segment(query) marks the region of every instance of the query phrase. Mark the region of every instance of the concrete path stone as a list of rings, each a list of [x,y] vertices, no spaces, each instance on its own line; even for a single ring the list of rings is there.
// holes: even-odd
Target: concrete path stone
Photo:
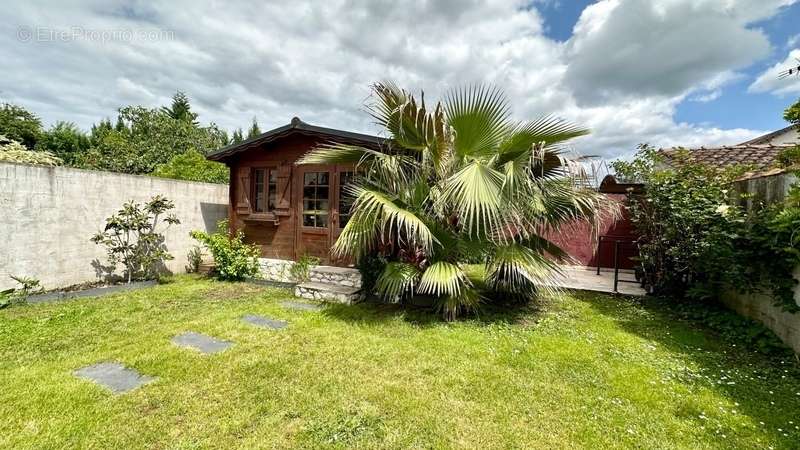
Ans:
[[[280,304],[287,308],[291,309],[309,311],[320,311],[323,307],[320,305],[303,302],[291,301],[285,301]]]
[[[266,317],[255,315],[245,315],[241,320],[247,323],[264,328],[277,329],[281,329],[287,327],[288,323],[286,321],[271,319]]]
[[[128,368],[119,363],[111,362],[105,362],[84,367],[73,372],[77,377],[89,380],[109,389],[116,394],[123,393],[137,388],[144,384],[154,381],[157,378],[138,374],[136,370]]]
[[[187,332],[176,336],[171,340],[177,346],[189,348],[196,350],[204,354],[211,354],[224,351],[234,344],[229,341],[220,340],[209,336],[194,332]]]

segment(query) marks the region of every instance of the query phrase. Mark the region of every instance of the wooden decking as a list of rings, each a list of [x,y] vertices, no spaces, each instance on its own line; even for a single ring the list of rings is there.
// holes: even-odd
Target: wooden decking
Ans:
[[[600,275],[596,275],[596,268],[580,266],[561,266],[563,275],[555,280],[554,285],[562,288],[583,290],[608,293],[616,293],[625,295],[642,296],[646,294],[645,290],[637,283],[630,283],[622,282],[618,283],[617,292],[614,291],[614,273],[612,269],[601,269]],[[620,270],[619,277],[620,280],[634,280],[634,275],[632,271],[628,270]]]

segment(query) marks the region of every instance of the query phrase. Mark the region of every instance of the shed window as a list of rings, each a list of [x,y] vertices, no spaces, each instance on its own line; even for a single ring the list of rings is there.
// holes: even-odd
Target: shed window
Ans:
[[[277,181],[277,171],[273,168],[254,168],[253,184],[254,212],[259,213],[264,213],[275,210],[276,205]]]
[[[328,228],[329,202],[329,172],[307,172],[304,174],[303,187],[303,226],[309,227],[324,228]]]

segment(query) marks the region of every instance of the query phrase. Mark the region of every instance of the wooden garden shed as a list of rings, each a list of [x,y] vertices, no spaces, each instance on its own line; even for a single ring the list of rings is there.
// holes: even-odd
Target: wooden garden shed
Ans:
[[[306,254],[319,257],[327,264],[336,264],[330,257],[330,248],[349,219],[350,200],[343,193],[343,188],[353,174],[353,165],[295,165],[298,159],[318,145],[332,142],[357,145],[375,149],[387,142],[379,137],[311,125],[295,117],[289,124],[269,131],[240,143],[227,146],[207,156],[209,160],[226,163],[230,170],[230,200],[229,217],[231,230],[243,230],[246,240],[260,246],[262,256],[268,258],[295,260]]]

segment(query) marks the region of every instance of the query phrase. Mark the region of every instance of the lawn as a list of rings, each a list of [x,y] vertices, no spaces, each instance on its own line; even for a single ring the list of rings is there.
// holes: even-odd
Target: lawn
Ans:
[[[665,306],[594,294],[568,294],[507,313],[486,312],[478,318],[446,324],[427,311],[383,305],[331,306],[320,312],[289,311],[279,304],[291,296],[287,290],[180,277],[173,283],[109,297],[14,307],[0,311],[0,444],[5,448],[157,448],[320,447],[407,448],[797,448],[800,437],[800,375],[794,361],[769,358],[721,340],[699,326],[676,319]],[[118,361],[158,380],[120,396],[72,375],[75,369],[101,361]],[[171,337],[186,331],[195,331],[235,342],[232,348],[212,356],[173,346]],[[240,321],[241,316],[251,313],[289,321],[288,328],[266,331]]]

